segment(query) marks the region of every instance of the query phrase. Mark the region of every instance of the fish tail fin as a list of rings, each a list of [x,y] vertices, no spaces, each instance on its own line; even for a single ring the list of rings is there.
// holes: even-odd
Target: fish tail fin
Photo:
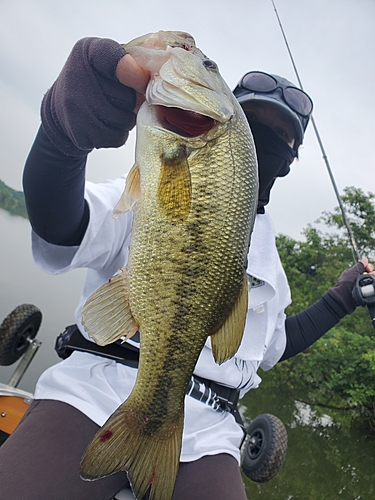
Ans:
[[[87,448],[81,460],[81,477],[86,480],[94,480],[121,471],[127,471],[132,488],[137,499],[142,499],[150,487],[150,500],[171,500],[175,484],[178,469],[182,439],[183,411],[174,424],[160,426],[152,424],[152,419],[145,415],[141,415],[133,411],[127,401],[118,408],[97,433]]]

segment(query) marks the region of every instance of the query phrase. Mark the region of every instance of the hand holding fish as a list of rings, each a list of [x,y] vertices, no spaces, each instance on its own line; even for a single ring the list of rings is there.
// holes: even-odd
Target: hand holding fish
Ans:
[[[137,110],[144,99],[143,94],[149,79],[149,71],[141,69],[131,56],[127,54],[123,46],[110,39],[86,38],[77,42],[67,60],[58,78],[43,99],[41,111],[44,129],[56,147],[69,156],[85,156],[94,148],[120,147],[126,142],[129,132],[135,125]]]
[[[147,85],[150,79],[150,72],[141,67],[130,54],[125,54],[120,60],[116,68],[116,77],[123,85],[135,89],[137,93],[137,103],[134,111],[137,112],[140,106],[145,100],[145,93]]]

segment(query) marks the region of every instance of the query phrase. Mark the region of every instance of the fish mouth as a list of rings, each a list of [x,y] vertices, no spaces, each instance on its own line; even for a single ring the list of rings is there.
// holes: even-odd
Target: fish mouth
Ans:
[[[214,127],[217,121],[205,115],[175,107],[168,107],[159,105],[156,106],[158,119],[159,123],[166,129],[184,137],[197,137],[207,133]]]

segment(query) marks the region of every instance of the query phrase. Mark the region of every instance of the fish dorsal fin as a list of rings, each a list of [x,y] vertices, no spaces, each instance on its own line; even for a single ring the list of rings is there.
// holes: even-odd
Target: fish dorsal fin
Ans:
[[[88,298],[82,310],[82,323],[86,331],[93,340],[99,345],[106,345],[125,337],[124,341],[132,337],[138,329],[138,325],[136,324],[131,311],[128,296],[128,276],[126,268],[121,268],[120,273],[115,275],[104,285],[99,288],[92,294]]]
[[[224,323],[217,332],[211,335],[211,342],[213,354],[216,363],[221,364],[235,355],[241,343],[244,330],[248,305],[248,285],[246,275],[245,275],[239,296],[229,315]]]
[[[182,222],[186,220],[190,212],[192,192],[190,172],[187,157],[186,148],[182,145],[177,144],[174,148],[164,153],[161,158],[161,170],[159,180],[158,195],[158,205],[160,210],[167,219],[174,223]]]
[[[119,201],[116,205],[113,211],[113,218],[118,218],[122,214],[132,209],[135,203],[141,198],[140,175],[140,169],[138,165],[134,164],[127,175],[125,189]]]

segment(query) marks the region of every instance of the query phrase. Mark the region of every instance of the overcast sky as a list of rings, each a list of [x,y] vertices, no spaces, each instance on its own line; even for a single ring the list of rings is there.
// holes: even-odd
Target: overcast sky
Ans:
[[[259,70],[278,74],[297,82],[276,18],[271,0],[191,0],[184,2],[173,0],[63,0],[0,0],[0,75],[1,121],[0,146],[1,150],[0,179],[15,189],[20,189],[23,165],[39,124],[39,109],[42,96],[56,78],[72,47],[78,39],[88,36],[110,37],[122,43],[143,34],[160,30],[177,30],[191,32],[198,46],[212,59],[216,61],[225,80],[232,89],[244,73],[250,70]],[[356,186],[375,193],[374,128],[375,104],[375,1],[369,0],[275,0],[304,88],[314,100],[314,116],[340,191],[346,186]],[[311,124],[300,152],[300,160],[294,164],[290,175],[276,183],[269,208],[278,232],[300,239],[301,229],[318,218],[323,210],[332,210],[337,203]],[[89,180],[99,181],[119,175],[131,167],[134,156],[134,136],[119,150],[96,150],[90,157],[87,172]]]

